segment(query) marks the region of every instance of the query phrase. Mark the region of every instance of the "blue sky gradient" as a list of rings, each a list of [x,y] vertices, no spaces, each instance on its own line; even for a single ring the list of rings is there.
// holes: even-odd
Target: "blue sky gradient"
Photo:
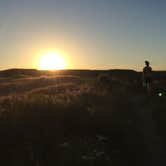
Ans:
[[[0,2],[0,69],[12,68],[14,67],[35,68],[35,56],[42,50],[49,48],[57,49],[66,53],[69,57],[72,64],[72,68],[106,69],[117,68],[129,68],[139,70],[141,70],[145,59],[150,60],[154,69],[159,70],[159,69],[166,70],[166,64],[164,61],[166,57],[165,53],[166,49],[165,45],[166,41],[166,35],[165,31],[166,27],[166,0],[6,0]]]

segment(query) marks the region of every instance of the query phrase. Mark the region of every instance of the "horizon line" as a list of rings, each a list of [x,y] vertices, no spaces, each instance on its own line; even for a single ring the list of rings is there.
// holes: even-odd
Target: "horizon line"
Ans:
[[[122,70],[126,71],[125,70],[138,72],[142,72],[142,70],[138,70],[129,68],[115,68],[103,69],[85,68],[84,69],[82,68],[78,69],[80,68],[74,68],[64,69],[50,70],[45,70],[34,68],[23,68],[20,67],[16,68],[12,68],[0,69],[1,73],[2,71],[15,70],[29,70],[44,71],[48,71],[53,72],[60,71],[75,70],[75,71],[79,70],[82,71],[80,70],[85,71],[85,70],[94,71],[102,71],[117,70]],[[165,71],[166,73],[166,69],[160,69],[162,70],[157,69],[159,70],[153,70],[154,72],[157,71]]]

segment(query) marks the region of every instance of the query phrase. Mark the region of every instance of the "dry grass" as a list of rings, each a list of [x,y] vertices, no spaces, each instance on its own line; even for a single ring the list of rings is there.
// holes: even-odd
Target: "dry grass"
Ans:
[[[93,78],[93,80],[85,79],[84,80],[79,77],[73,76],[41,76],[39,77],[9,78],[1,78],[0,93],[1,91],[0,106],[0,161],[0,165],[10,165],[14,166],[25,165],[29,166],[33,165],[44,166],[50,165],[65,166],[71,165],[76,166],[90,165],[88,166],[101,165],[105,166],[110,165],[140,165],[144,164],[144,154],[150,153],[149,151],[151,147],[144,147],[144,140],[152,141],[151,138],[146,139],[143,134],[145,128],[151,132],[151,127],[155,125],[159,136],[166,138],[165,132],[166,124],[164,120],[165,114],[165,97],[160,98],[156,96],[148,97],[144,94],[136,93],[137,87],[133,87],[127,83],[120,80],[115,80],[109,83],[105,82],[96,83],[97,78]],[[147,119],[151,124],[146,123]],[[157,136],[152,131],[153,136]],[[162,145],[165,146],[165,141]]]

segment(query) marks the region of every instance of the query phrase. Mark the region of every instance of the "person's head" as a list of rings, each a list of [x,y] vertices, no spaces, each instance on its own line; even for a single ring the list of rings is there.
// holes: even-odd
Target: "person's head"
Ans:
[[[146,60],[145,63],[146,66],[149,66],[150,64],[150,62]]]

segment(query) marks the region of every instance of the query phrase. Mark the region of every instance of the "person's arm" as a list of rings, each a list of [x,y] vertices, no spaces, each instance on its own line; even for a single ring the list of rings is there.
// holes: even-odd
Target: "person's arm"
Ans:
[[[153,77],[153,71],[151,67],[150,66],[151,73],[151,77]]]
[[[142,76],[142,80],[144,80],[144,75],[145,77],[144,71],[145,73],[145,68],[143,68]]]

